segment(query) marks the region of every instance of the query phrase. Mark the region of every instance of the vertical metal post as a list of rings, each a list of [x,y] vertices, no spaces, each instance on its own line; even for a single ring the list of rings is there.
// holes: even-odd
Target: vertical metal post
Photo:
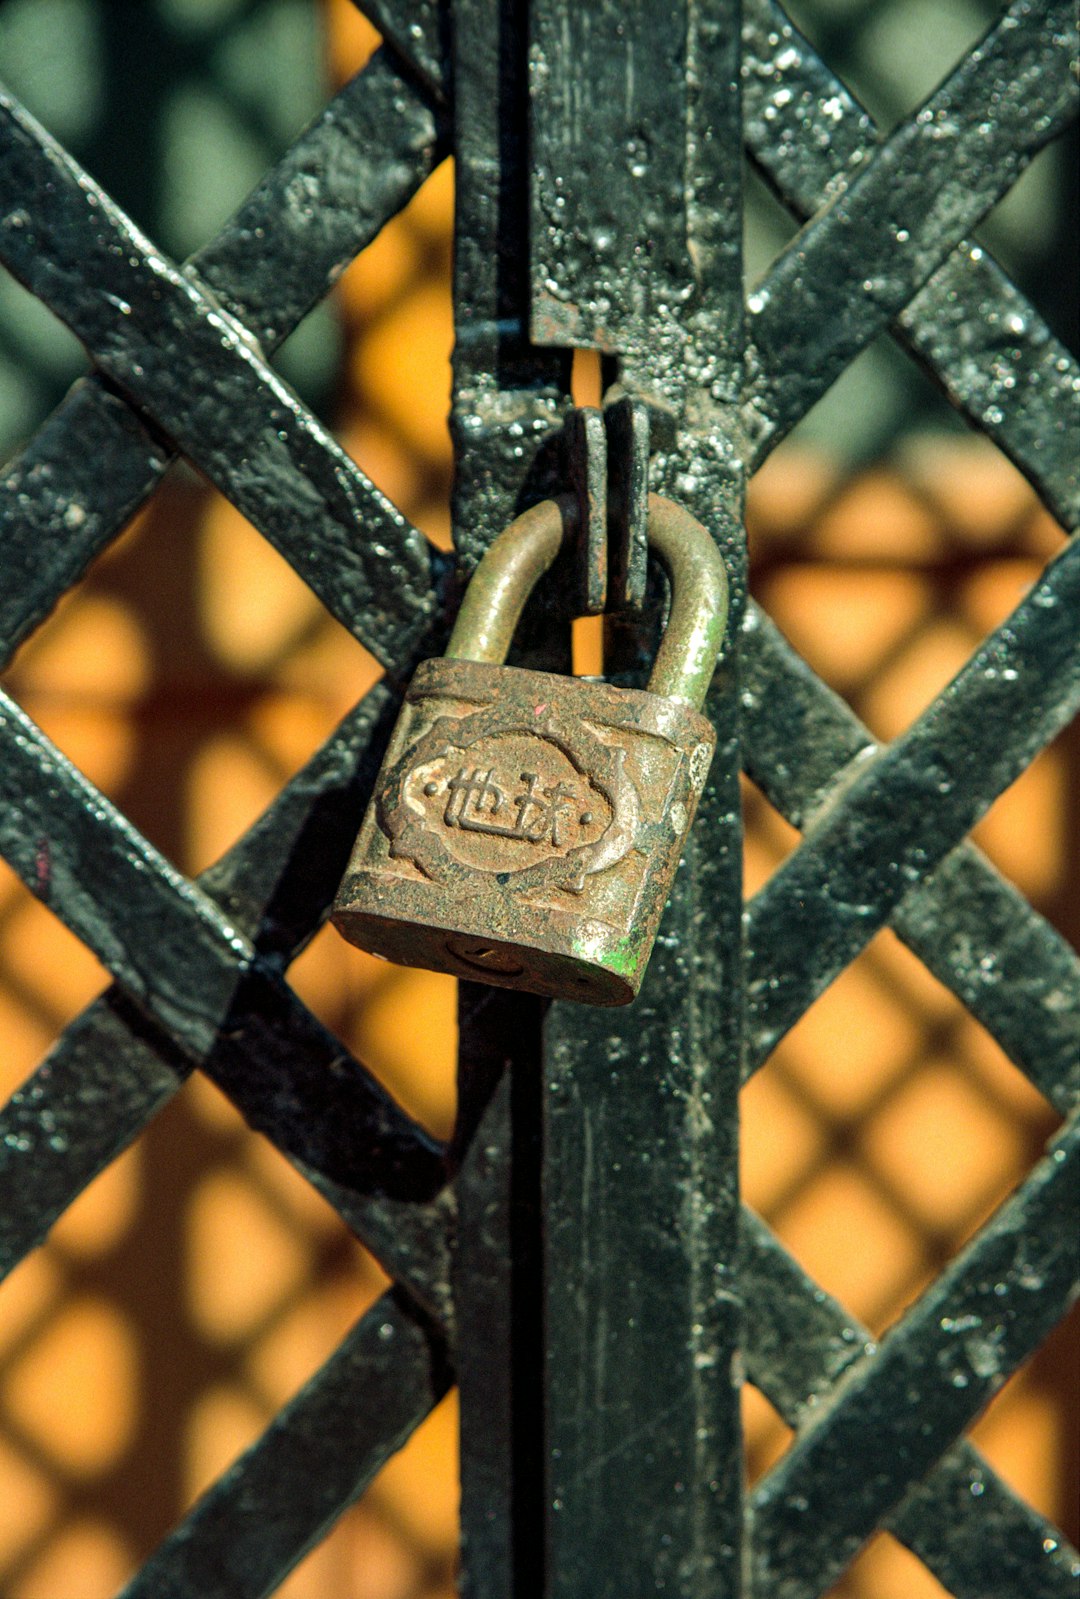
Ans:
[[[453,1273],[461,1415],[461,1592],[468,1599],[501,1599],[540,1592],[544,1537],[541,1288],[539,1212],[540,1046],[544,1002],[523,995],[462,983],[459,1008],[458,1224]],[[544,441],[559,428],[569,404],[569,353],[533,350],[528,339],[526,24],[524,0],[458,0],[452,13],[456,165],[454,394],[452,420],[455,445],[454,539],[462,570],[467,572],[519,508],[542,496],[547,484]]]
[[[736,1099],[739,1082],[741,863],[734,657],[726,656],[708,706],[720,736],[715,763],[640,999],[623,1013],[553,1005],[545,1030],[544,1245],[549,1522],[547,1588],[550,1599],[665,1593],[711,1599],[740,1593],[741,1473],[734,1268],[738,1229]],[[651,0],[634,7],[534,0],[531,58],[534,167],[532,216],[533,334],[537,343],[588,344],[617,356],[621,390],[649,403],[656,444],[651,481],[692,510],[723,544],[733,582],[736,629],[744,595],[742,451],[737,409],[743,381],[738,6],[726,0],[702,6]]]

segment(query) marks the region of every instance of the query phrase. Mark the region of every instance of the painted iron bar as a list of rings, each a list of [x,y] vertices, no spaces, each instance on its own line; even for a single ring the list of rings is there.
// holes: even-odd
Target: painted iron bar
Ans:
[[[171,265],[46,132],[9,97],[0,93],[0,255],[13,273],[78,335],[102,370],[154,419],[290,563],[332,612],[392,671],[414,657],[440,619],[437,591],[441,560],[425,538],[392,506],[263,359],[246,331],[201,287]],[[37,196],[32,213],[19,203],[27,193]],[[66,263],[71,256],[81,264],[76,277]]]
[[[279,1413],[265,1433],[213,1485],[125,1588],[119,1599],[262,1599],[273,1592],[348,1506],[358,1498],[387,1459],[400,1448],[448,1390],[452,1377],[443,1340],[399,1291],[391,1290],[376,1302],[330,1358]]]
[[[1058,1529],[1010,1490],[969,1442],[962,1440],[952,1445],[928,1474],[912,1486],[883,1524],[913,1551],[956,1599],[985,1599],[989,1592],[1032,1599],[1073,1599],[1080,1558]],[[842,1375],[862,1358],[873,1358],[878,1348],[870,1333],[807,1275],[755,1213],[743,1207],[740,1266],[746,1280],[746,1373],[793,1429],[808,1426],[824,1411]]]
[[[722,661],[708,705],[719,746],[640,996],[622,1012],[553,1004],[544,1033],[544,1262],[548,1507],[546,1593],[552,1599],[654,1591],[713,1599],[741,1592],[741,1450],[735,1353],[738,1343],[736,1096],[739,1070],[741,857],[734,652]],[[736,618],[744,595],[743,480],[738,414],[742,378],[741,169],[738,6],[732,4],[573,7],[537,0],[531,8],[532,222],[532,333],[538,343],[588,344],[618,355],[618,380],[625,394],[650,404],[657,450],[650,486],[687,506],[725,550]]]
[[[1053,514],[1071,531],[1080,525],[1080,365],[985,249],[963,239],[898,316],[891,330],[943,385],[952,403],[992,438],[1027,477]],[[790,22],[776,0],[746,0],[744,34],[747,56],[744,85],[745,133],[749,153],[785,203],[803,220],[826,204],[851,178],[881,137],[868,113]]]
[[[90,947],[140,1009],[166,1031],[174,1044],[197,1062],[215,1049],[227,1061],[229,1029],[246,1017],[253,1025],[268,1081],[277,1076],[282,1115],[287,1115],[290,1033],[321,1039],[322,1093],[334,1097],[342,1122],[369,1130],[369,1179],[385,1192],[416,1195],[424,1173],[430,1196],[442,1182],[441,1152],[369,1076],[361,1072],[240,931],[208,895],[176,871],[78,771],[6,695],[0,695],[0,850],[24,883]],[[33,825],[27,829],[24,807],[26,794],[34,795]]]
[[[449,106],[452,101],[452,83],[449,5],[446,0],[352,0],[357,8],[377,28],[385,43],[406,63],[440,105]]]
[[[1010,187],[1029,162],[1076,115],[1077,87],[1072,71],[1075,8],[1070,0],[1016,0],[999,22],[920,109],[872,151],[839,191],[783,251],[749,299],[751,379],[746,402],[746,424],[758,461],[809,410],[861,350],[898,315],[966,234]]]
[[[1063,937],[1040,916],[969,841],[960,844],[892,910],[889,926],[960,1000],[1062,1115],[1069,1114],[1080,1098],[1080,958]],[[743,757],[747,773],[788,821],[804,830],[880,748],[849,706],[812,671],[759,608],[750,604],[741,640]],[[756,1069],[769,1045],[768,1036],[748,1051],[747,1071]]]
[[[1080,1125],[1074,1117],[1018,1191],[943,1272],[876,1351],[849,1367],[835,1394],[751,1496],[750,1511],[754,1527],[753,1562],[757,1591],[790,1599],[817,1599],[833,1584],[874,1529],[955,1440],[1018,1366],[1031,1355],[1080,1291],[1080,1245],[1074,1217],[1080,1196]]]
[[[538,1162],[541,1000],[463,983],[459,987],[459,1114],[451,1153],[461,1167],[455,1187],[459,1219],[453,1271],[461,1413],[461,1592],[465,1599],[498,1599],[542,1591],[545,1533],[543,1472]],[[513,516],[560,484],[549,444],[570,408],[570,356],[532,348],[528,342],[527,127],[525,7],[517,0],[456,0],[454,14],[455,259],[452,431],[456,464],[453,506],[454,539],[460,568],[468,572]],[[529,610],[543,631],[519,629],[518,642],[526,664],[568,666],[569,632],[544,615],[540,593]]]
[[[814,821],[806,839],[755,898],[748,913],[748,1001],[754,1063],[760,1064],[794,1023],[879,930],[901,902],[963,838],[990,805],[1080,707],[1080,545],[1070,544],[1050,563],[1040,581],[911,728],[860,770]]]
[[[197,252],[189,265],[228,311],[243,318],[254,337],[270,352],[332,286],[343,267],[407,201],[445,152],[445,139],[432,108],[386,52],[379,52],[368,66],[340,91],[252,193],[217,239]],[[97,376],[78,381],[67,398],[0,478],[0,539],[21,581],[0,587],[0,665],[4,662],[147,499],[172,459],[172,452]],[[320,172],[321,207],[288,205],[287,198],[309,171]],[[345,622],[353,630],[367,629],[363,615]]]
[[[905,308],[899,311],[891,330],[942,384],[954,404],[992,438],[1026,476],[1053,514],[1071,532],[1080,524],[1080,452],[1077,447],[1080,365],[984,247],[962,239]],[[743,33],[744,136],[749,152],[785,202],[804,220],[826,205],[852,177],[881,138],[867,112],[794,27],[776,0],[746,0]],[[445,26],[445,6],[426,0],[403,6],[390,0],[357,0],[434,94],[449,102],[449,76],[439,44],[439,29]],[[755,447],[760,461],[776,441],[767,428]]]

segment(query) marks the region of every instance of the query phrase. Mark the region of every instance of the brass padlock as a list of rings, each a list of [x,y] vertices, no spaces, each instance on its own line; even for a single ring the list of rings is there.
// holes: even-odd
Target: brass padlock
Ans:
[[[716,545],[698,522],[672,502],[649,495],[648,538],[672,579],[672,608],[646,691],[502,665],[528,594],[559,553],[563,516],[555,501],[545,501],[520,516],[488,549],[467,589],[445,657],[424,661],[415,672],[333,910],[333,922],[348,941],[389,960],[580,1002],[614,1006],[634,999],[640,985],[678,861],[713,755],[715,733],[700,711],[722,641],[727,611],[727,578]]]

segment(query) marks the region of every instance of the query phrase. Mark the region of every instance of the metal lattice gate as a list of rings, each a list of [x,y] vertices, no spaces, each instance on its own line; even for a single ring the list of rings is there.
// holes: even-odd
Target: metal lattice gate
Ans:
[[[131,1596],[268,1594],[455,1381],[461,1386],[464,1592],[806,1596],[823,1594],[877,1526],[888,1526],[959,1599],[1074,1594],[1080,1560],[964,1440],[965,1426],[1061,1317],[1075,1292],[1080,961],[965,838],[987,807],[1063,726],[1080,700],[1080,561],[1070,545],[914,727],[883,750],[744,596],[743,482],[870,340],[888,328],[1024,473],[1068,532],[1080,522],[1076,442],[1080,370],[990,257],[964,237],[1076,110],[1074,9],[1060,0],[1018,0],[933,96],[887,138],[769,0],[735,3],[566,6],[562,0],[457,0],[452,11],[369,3],[387,44],[275,166],[223,233],[178,270],[15,102],[0,110],[0,253],[6,265],[81,338],[95,363],[2,480],[0,647],[5,662],[152,492],[177,452],[212,480],[385,666],[387,675],[234,849],[195,883],[185,880],[79,775],[10,699],[0,701],[0,847],[23,879],[107,965],[116,985],[81,1016],[2,1114],[0,1248],[8,1271],[198,1067],[314,1182],[397,1281],[252,1449],[210,1490],[125,1591]],[[281,975],[326,912],[405,677],[445,637],[450,564],[384,499],[266,363],[271,353],[452,147],[457,164],[455,424],[457,553],[465,570],[514,511],[551,485],[554,440],[570,413],[569,346],[594,346],[652,438],[651,481],[690,507],[719,537],[734,581],[738,638],[713,687],[719,753],[641,1001],[616,1018],[477,989],[462,993],[461,1122],[449,1149],[433,1144],[308,1012]],[[1042,1162],[878,1347],[737,1201],[735,1092],[809,1006],[886,923],[957,996],[1067,1122]],[[741,765],[806,839],[741,916],[737,772]],[[742,142],[803,228],[743,307],[740,190]],[[749,1375],[796,1430],[795,1444],[744,1505],[737,1407],[739,1351]],[[609,637],[613,658],[635,655],[625,621]]]

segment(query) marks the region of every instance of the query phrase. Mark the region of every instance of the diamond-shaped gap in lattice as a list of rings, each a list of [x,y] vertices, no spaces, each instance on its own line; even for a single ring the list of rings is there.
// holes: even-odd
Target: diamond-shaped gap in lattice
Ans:
[[[1033,906],[1074,948],[1080,946],[1080,867],[1072,843],[1075,827],[1072,819],[1080,754],[1080,723],[1074,721],[1037,757],[991,807],[970,835],[973,841]]]
[[[185,467],[174,467],[152,502],[22,648],[0,682],[64,752],[176,866],[192,874],[213,861],[247,828],[379,675],[374,659],[328,612],[286,562],[230,504]]]
[[[741,1390],[741,1412],[743,1436],[744,1477],[747,1489],[752,1488],[776,1463],[790,1444],[794,1435],[791,1427],[787,1425],[762,1390],[748,1381],[744,1381]]]
[[[854,474],[891,457],[898,444],[911,434],[941,433],[964,437],[968,424],[922,368],[888,332],[882,332],[850,360],[838,377],[793,427],[780,449],[796,441],[837,457],[847,474]]]
[[[1076,124],[1038,153],[1013,185],[973,231],[976,243],[986,246],[1054,332],[1075,355],[1080,354],[1080,333],[1075,288],[1079,264],[1076,228],[1071,220],[1074,206],[1068,197],[1074,192],[1076,167],[1080,151]]]
[[[1011,1376],[968,1432],[972,1441],[1001,1477],[1060,1530],[1074,1547],[1080,1544],[1080,1457],[1075,1446],[1080,1427],[1080,1370],[1075,1355],[1080,1329],[1080,1306],[1075,1305],[1029,1360]]]
[[[878,1532],[854,1560],[843,1578],[823,1595],[821,1599],[953,1599],[949,1592],[914,1554],[888,1532]]]
[[[197,1074],[126,1152],[86,1189],[60,1220],[43,1249],[29,1256],[0,1289],[0,1447],[15,1457],[14,1481],[27,1503],[51,1507],[27,1518],[24,1538],[8,1549],[0,1585],[11,1599],[42,1592],[41,1575],[57,1565],[70,1524],[97,1530],[98,1554],[77,1590],[81,1599],[106,1599],[234,1457],[260,1434],[278,1410],[328,1356],[386,1285],[386,1277],[337,1216],[266,1140],[252,1132],[216,1090]],[[104,1558],[109,1548],[123,1554],[122,1570]]]
[[[802,836],[775,808],[751,780],[740,775],[743,822],[743,895],[748,901],[767,883],[774,873],[799,846]]]
[[[289,969],[289,982],[308,1007],[372,1072],[405,1110],[439,1139],[448,1138],[453,1127],[456,1107],[457,982],[450,975],[394,965],[347,944],[332,926],[324,926]]]
[[[53,410],[73,381],[86,371],[88,363],[83,348],[58,317],[32,295],[5,269],[0,268],[0,463],[6,462]]]
[[[799,221],[777,197],[749,161],[743,158],[743,269],[746,288],[749,293],[800,228]]]
[[[742,1092],[742,1184],[746,1201],[763,1215],[811,1276],[878,1335],[891,1325],[1031,1169],[1060,1119],[958,1002],[889,931],[884,931],[812,1007]]]
[[[830,66],[867,107],[886,132],[917,107],[970,51],[986,30],[1001,15],[996,0],[958,0],[944,8],[932,0],[814,0],[785,0],[785,10]]]

